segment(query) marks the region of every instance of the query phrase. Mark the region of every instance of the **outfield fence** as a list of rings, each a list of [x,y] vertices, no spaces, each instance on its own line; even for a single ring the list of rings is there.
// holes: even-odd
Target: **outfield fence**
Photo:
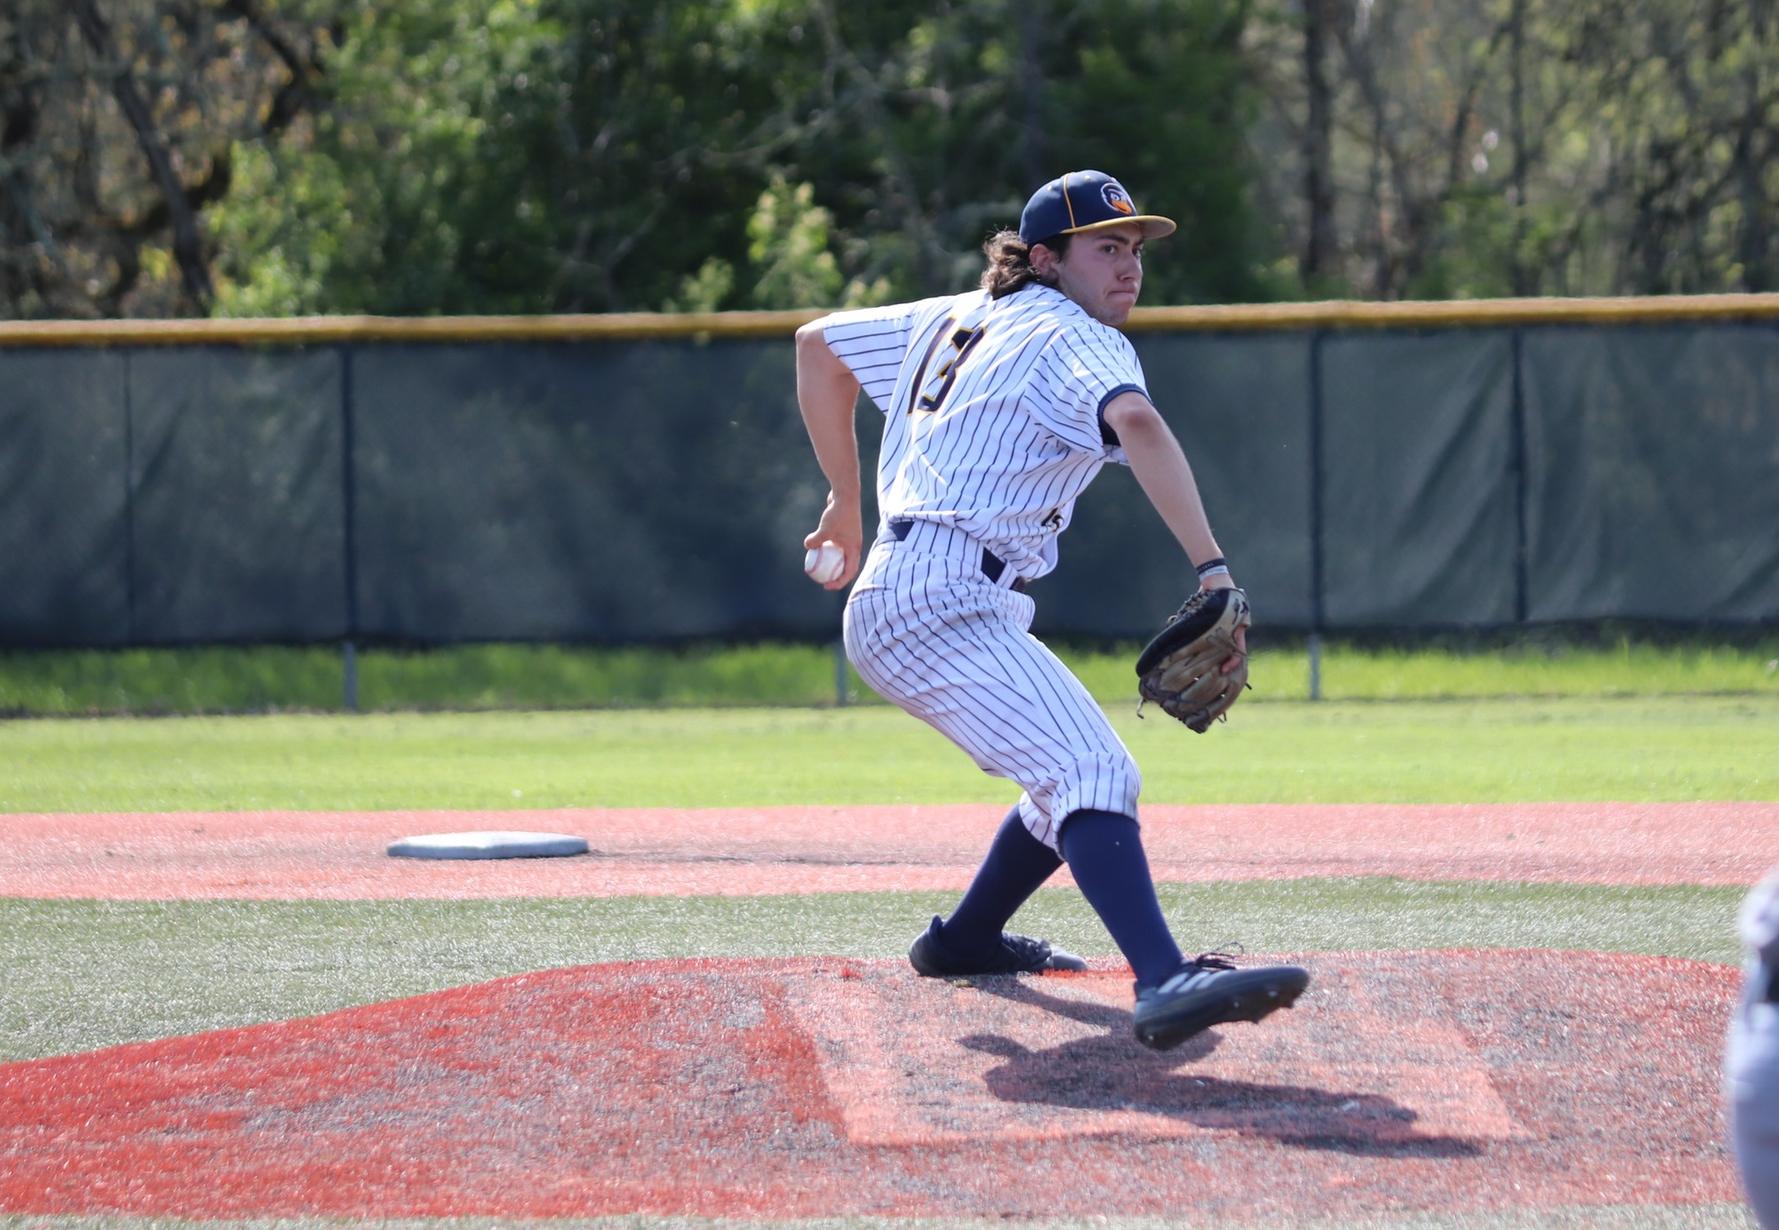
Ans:
[[[811,312],[675,316],[0,323],[0,646],[36,648],[265,643],[654,642],[749,638],[833,638],[839,602],[802,577],[802,543],[826,495],[795,406],[791,333]],[[1395,304],[1336,303],[1140,310],[1129,325],[1155,400],[1185,443],[1225,550],[1267,625],[1311,632],[1480,628],[1613,617],[1706,626],[1779,624],[1779,295]],[[1188,570],[1129,475],[1113,473],[1082,500],[1056,575],[1037,585],[1038,631],[1115,639],[1140,635],[1178,602]],[[859,429],[866,468],[874,463],[880,419],[862,405]]]

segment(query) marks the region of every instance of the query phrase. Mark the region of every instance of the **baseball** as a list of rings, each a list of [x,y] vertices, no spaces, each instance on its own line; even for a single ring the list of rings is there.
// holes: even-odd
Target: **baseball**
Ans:
[[[845,558],[842,548],[830,540],[806,552],[804,569],[811,579],[820,584],[826,584],[839,578],[845,567]]]

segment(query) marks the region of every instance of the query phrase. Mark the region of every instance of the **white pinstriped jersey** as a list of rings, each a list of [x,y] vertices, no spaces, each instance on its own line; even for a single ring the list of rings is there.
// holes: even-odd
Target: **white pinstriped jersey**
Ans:
[[[1070,522],[1075,502],[1106,462],[1125,460],[1103,426],[1104,405],[1124,390],[1147,393],[1140,362],[1127,339],[1054,289],[1034,285],[997,300],[985,291],[833,314],[824,327],[824,338],[886,418],[877,476],[878,507],[884,520],[935,521],[964,531],[1004,560],[1022,578],[1035,579],[1056,567],[1056,537]]]
[[[985,771],[1021,784],[1020,816],[1033,835],[1054,849],[1064,819],[1083,808],[1136,816],[1142,775],[1095,701],[1058,658],[1029,633],[1034,601],[1013,584],[1051,571],[1076,499],[1106,462],[1125,459],[1104,434],[1103,408],[1121,390],[1146,391],[1140,366],[1127,340],[1053,289],[1033,285],[995,301],[984,291],[829,316],[823,337],[886,417],[878,474],[879,532],[848,599],[844,629],[847,654],[869,686],[949,737]],[[1006,567],[991,573],[985,548]],[[913,522],[891,534],[890,522]]]

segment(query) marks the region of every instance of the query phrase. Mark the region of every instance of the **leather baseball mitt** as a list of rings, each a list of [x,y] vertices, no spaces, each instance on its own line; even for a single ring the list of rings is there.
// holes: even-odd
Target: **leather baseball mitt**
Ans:
[[[1248,657],[1238,644],[1236,632],[1251,625],[1250,607],[1244,591],[1238,588],[1202,589],[1191,595],[1141,653],[1135,665],[1143,702],[1152,701],[1195,732],[1203,733],[1226,713],[1247,686]],[[1221,669],[1223,662],[1237,656],[1240,664],[1226,673]]]

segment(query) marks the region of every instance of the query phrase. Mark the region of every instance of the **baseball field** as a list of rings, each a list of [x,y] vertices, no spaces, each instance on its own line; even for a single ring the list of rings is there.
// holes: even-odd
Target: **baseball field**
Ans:
[[[1146,774],[1144,832],[1164,903],[1184,946],[1300,961],[1315,979],[1296,1009],[1155,1055],[1130,1040],[1128,971],[1063,872],[1015,922],[1090,958],[1087,973],[954,984],[915,978],[902,955],[931,915],[953,904],[1012,795],[926,729],[883,706],[23,720],[0,727],[0,1225],[115,1228],[169,1225],[926,1225],[1747,1226],[1716,1095],[1723,1031],[1737,988],[1734,909],[1779,851],[1779,697],[1764,683],[1742,694],[1249,704],[1206,737],[1107,706]],[[568,859],[434,863],[387,857],[387,843],[416,833],[515,828],[585,836],[591,852]]]

